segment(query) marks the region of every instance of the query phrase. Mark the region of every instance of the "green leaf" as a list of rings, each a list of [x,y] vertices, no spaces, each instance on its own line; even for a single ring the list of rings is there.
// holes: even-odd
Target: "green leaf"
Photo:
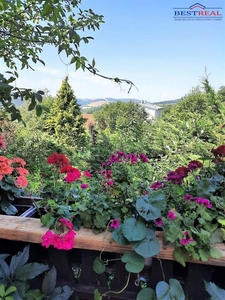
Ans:
[[[104,273],[106,268],[105,265],[104,261],[102,261],[98,256],[94,261],[93,265],[93,269],[97,274],[101,274]]]
[[[134,241],[139,241],[145,238],[147,231],[147,229],[144,223],[135,219],[136,218],[130,218],[125,220],[123,225],[122,226],[122,231],[126,239],[131,242]]]
[[[94,292],[94,300],[101,300],[102,298],[101,294],[99,293],[98,289],[95,289]]]
[[[0,263],[0,278],[9,278],[10,276],[10,269],[6,262],[3,260],[1,260]]]
[[[41,12],[42,17],[49,15],[49,14],[52,10],[52,7],[51,2],[46,1],[44,4],[42,9]]]
[[[185,262],[188,257],[185,250],[183,250],[180,248],[176,248],[173,253],[174,259],[178,262],[179,262],[184,268],[186,264]],[[185,251],[185,255],[184,253]]]
[[[216,243],[220,243],[223,242],[224,238],[224,233],[222,228],[218,228],[216,231],[211,234],[210,238],[210,242],[214,244]]]
[[[218,223],[212,224],[212,222],[205,222],[203,226],[203,228],[211,234],[213,234],[216,230],[218,227]]]
[[[156,192],[151,192],[148,194],[143,196],[137,200],[136,204],[136,208],[139,214],[147,221],[154,220],[160,217],[161,215],[161,211],[164,207],[165,208],[166,203],[166,199],[164,194]]]
[[[4,260],[11,255],[9,254],[0,254],[0,260]]]
[[[166,282],[162,281],[157,284],[156,289],[157,300],[172,300],[170,299],[177,300],[185,300],[185,296],[181,285],[178,280],[174,279],[170,279],[169,282],[169,286]]]
[[[51,294],[53,291],[56,285],[56,270],[54,266],[51,269],[46,275],[43,281],[42,286],[42,291],[47,295]]]
[[[208,252],[203,250],[204,249],[200,249],[199,251],[200,259],[205,262],[209,260],[210,256],[209,250]]]
[[[40,105],[36,105],[35,110],[36,108],[36,114],[38,117],[41,116],[42,112],[42,106]]]
[[[53,218],[51,214],[52,213],[46,213],[46,214],[41,216],[40,220],[43,226],[49,227],[50,228],[53,224],[55,220],[54,216]]]
[[[225,219],[220,218],[218,219],[218,223],[219,223],[223,226],[225,226]]]
[[[119,226],[117,229],[112,232],[112,237],[117,244],[122,245],[128,245],[129,243],[129,242],[124,236],[122,230],[122,226]]]
[[[8,300],[15,300],[15,298],[11,296],[7,296],[3,299]]]
[[[224,300],[225,298],[225,290],[220,288],[213,283],[212,282],[208,282],[204,281],[205,285],[205,288],[207,292],[208,292],[211,297],[211,300]]]
[[[43,264],[37,263],[29,263],[23,266],[18,270],[17,271],[15,275],[17,280],[21,280],[24,281],[29,280],[34,278],[40,274],[48,270],[48,267]]]
[[[17,271],[21,269],[22,266],[26,264],[29,258],[30,245],[29,245],[25,247],[22,252],[18,252],[17,254],[12,257],[10,264],[10,273],[12,277],[17,276]]]
[[[4,297],[5,293],[5,285],[4,284],[0,284],[0,297]]]
[[[71,59],[70,64],[76,63],[78,61],[77,57],[74,57],[74,55]]]
[[[10,288],[9,286],[5,292],[5,296],[6,296],[16,291],[18,289],[14,286],[10,286]]]
[[[144,267],[145,261],[144,257],[141,256],[134,252],[128,252],[124,254],[121,259],[122,261],[122,262],[126,263],[125,267],[127,271],[133,273],[137,273],[141,272]]]
[[[222,257],[222,254],[220,250],[216,248],[212,248],[211,250],[210,248],[210,256],[214,258],[219,259]]]
[[[147,234],[145,238],[143,240],[135,242],[132,242],[131,245],[134,251],[140,255],[146,258],[147,257],[151,257],[159,253],[160,249],[160,245],[158,240],[157,239],[154,231],[148,228],[147,230]]]
[[[36,290],[28,290],[25,295],[26,299],[39,300],[44,299],[45,295],[42,293],[41,292],[39,289],[34,289]]]
[[[149,288],[145,288],[140,291],[137,296],[136,300],[157,300],[156,295],[154,290],[148,287]]]

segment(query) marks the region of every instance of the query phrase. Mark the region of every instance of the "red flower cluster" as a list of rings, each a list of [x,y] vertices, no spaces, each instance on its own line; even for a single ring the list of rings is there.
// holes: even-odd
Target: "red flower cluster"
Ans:
[[[202,163],[196,160],[194,160],[189,162],[188,167],[184,166],[182,166],[178,167],[175,171],[170,171],[168,172],[166,177],[164,177],[164,179],[172,183],[180,185],[183,183],[183,179],[188,176],[188,173],[192,171],[202,167]]]
[[[66,175],[64,179],[67,183],[71,183],[75,181],[79,180],[82,175],[79,169],[75,168],[68,163],[70,162],[69,160],[64,154],[60,153],[54,153],[48,157],[47,162],[48,164],[52,164],[55,165],[56,168],[59,173],[65,173]],[[83,176],[89,178],[91,177],[91,173],[88,171],[84,171]]]
[[[23,167],[27,164],[26,163],[23,159],[19,158],[15,158],[11,159],[11,160],[4,156],[0,156],[0,180],[2,180],[4,176],[8,176],[11,175],[15,180],[15,185],[19,188],[24,188],[28,185],[28,181],[26,177],[29,173],[29,171]]]
[[[219,146],[215,149],[212,149],[211,152],[212,153],[216,156],[214,157],[225,157],[225,145],[221,145]]]
[[[48,157],[47,162],[49,164],[54,164],[57,168],[61,168],[66,166],[69,165],[69,160],[64,154],[60,153],[54,153]]]
[[[54,247],[61,250],[69,250],[73,248],[74,244],[74,239],[76,234],[73,228],[73,225],[69,220],[62,218],[59,219],[58,229],[63,228],[63,232],[59,233],[55,233],[50,230],[48,230],[42,238],[42,246],[46,247],[47,248],[52,245]]]
[[[72,168],[72,170],[68,172],[65,178],[65,181],[69,183],[71,183],[80,179],[81,175],[81,171],[80,173],[79,169],[75,168]]]

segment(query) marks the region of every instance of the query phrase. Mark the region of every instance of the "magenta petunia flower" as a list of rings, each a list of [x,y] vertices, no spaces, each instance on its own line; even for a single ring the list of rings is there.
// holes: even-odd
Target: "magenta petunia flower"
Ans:
[[[115,229],[119,227],[120,223],[118,219],[116,217],[115,219],[111,221],[110,226],[110,227]]]
[[[91,173],[88,171],[84,171],[83,176],[88,177],[88,178],[92,177]]]
[[[164,224],[163,223],[162,217],[160,217],[156,219],[155,222],[158,227],[160,227]]]
[[[81,186],[80,187],[83,189],[84,189],[88,188],[88,184],[83,183],[79,185]]]
[[[176,217],[175,213],[172,211],[168,211],[168,214],[167,215],[169,219],[174,220]]]
[[[194,239],[190,237],[189,236],[189,232],[187,231],[185,231],[184,234],[185,237],[182,239],[181,240],[181,244],[184,246],[188,245],[189,243],[194,242]]]

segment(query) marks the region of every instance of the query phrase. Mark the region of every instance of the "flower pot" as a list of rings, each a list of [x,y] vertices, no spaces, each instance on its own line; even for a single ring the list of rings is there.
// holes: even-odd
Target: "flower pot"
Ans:
[[[22,217],[30,217],[36,212],[36,208],[31,205],[17,204],[15,204],[16,209],[17,207],[18,213],[15,215]]]
[[[34,206],[34,202],[42,200],[42,198],[34,196],[21,196],[19,197],[15,197],[14,204],[30,205]]]

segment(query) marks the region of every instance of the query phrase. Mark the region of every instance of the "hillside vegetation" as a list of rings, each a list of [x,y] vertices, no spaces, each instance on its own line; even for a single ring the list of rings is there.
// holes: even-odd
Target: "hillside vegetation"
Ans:
[[[45,98],[42,105],[44,113],[38,118],[34,112],[29,112],[26,106],[22,106],[21,111],[26,127],[20,122],[10,122],[6,115],[1,123],[1,129],[8,143],[7,156],[18,156],[25,159],[31,172],[38,174],[45,173],[46,158],[53,152],[62,152],[70,156],[73,164],[93,171],[97,170],[102,162],[106,161],[111,154],[119,150],[128,153],[146,153],[152,166],[152,172],[151,176],[155,178],[160,176],[179,164],[185,164],[187,159],[192,159],[206,156],[209,151],[216,146],[224,143],[225,113],[225,88],[221,87],[217,93],[210,85],[206,77],[202,83],[201,87],[194,88],[177,103],[165,106],[162,115],[153,122],[147,118],[146,112],[140,104],[132,102],[123,102],[119,101],[107,104],[93,114],[95,123],[89,122],[88,126],[84,126],[85,118],[82,117],[81,109],[67,79],[64,80],[56,98],[50,97]]]

